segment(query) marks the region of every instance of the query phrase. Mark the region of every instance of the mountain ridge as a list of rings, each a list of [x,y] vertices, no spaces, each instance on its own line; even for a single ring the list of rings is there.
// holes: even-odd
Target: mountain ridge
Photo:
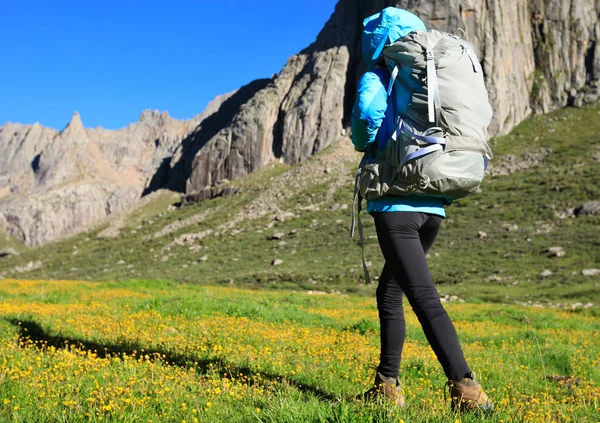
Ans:
[[[503,135],[532,113],[545,113],[569,105],[580,106],[598,99],[600,76],[600,4],[591,0],[551,0],[471,1],[441,0],[426,2],[410,0],[340,0],[330,18],[311,45],[289,59],[279,74],[267,79],[253,81],[236,91],[216,98],[200,115],[185,121],[174,120],[165,112],[142,112],[139,121],[117,130],[85,129],[77,113],[61,132],[35,125],[28,127],[10,124],[0,127],[0,227],[30,247],[57,240],[64,233],[80,230],[106,217],[111,210],[125,210],[135,204],[141,196],[163,188],[188,193],[199,192],[224,180],[236,180],[272,162],[296,164],[331,145],[345,133],[358,77],[364,69],[360,59],[361,20],[389,5],[405,8],[419,15],[429,27],[451,32],[461,27],[481,60],[494,112],[490,135]],[[117,207],[107,207],[107,200],[112,197]],[[90,207],[78,204],[83,198]]]
[[[75,112],[65,127],[60,131],[37,124],[30,125],[8,123],[0,127],[0,225],[11,236],[29,246],[37,246],[75,234],[105,219],[108,215],[128,210],[138,202],[149,180],[164,160],[170,158],[182,139],[202,121],[216,111],[227,95],[216,97],[204,112],[188,120],[179,120],[170,117],[166,111],[148,110],[141,113],[138,121],[116,130],[109,130],[101,127],[85,128],[79,113]]]

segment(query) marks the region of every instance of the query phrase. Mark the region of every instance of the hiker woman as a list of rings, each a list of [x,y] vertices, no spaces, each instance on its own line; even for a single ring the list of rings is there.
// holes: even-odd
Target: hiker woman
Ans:
[[[450,389],[453,409],[489,409],[492,405],[480,385],[476,382],[463,354],[454,325],[442,305],[427,264],[426,255],[438,234],[445,212],[442,198],[419,195],[396,195],[367,201],[367,211],[374,218],[378,239],[385,263],[376,292],[381,342],[380,359],[375,380],[375,386],[361,396],[366,399],[377,397],[385,398],[400,406],[404,406],[404,398],[400,391],[399,369],[405,336],[405,321],[402,301],[405,294],[418,318],[426,337],[444,370]],[[395,41],[416,30],[426,31],[425,25],[418,17],[404,10],[393,8],[386,8],[381,12],[366,19],[362,45],[363,58],[369,71],[364,74],[358,83],[357,96],[352,115],[352,140],[356,149],[369,155],[377,149],[382,151],[395,130],[397,118],[406,107],[410,94],[396,88],[387,96],[390,73],[381,57],[382,47]]]

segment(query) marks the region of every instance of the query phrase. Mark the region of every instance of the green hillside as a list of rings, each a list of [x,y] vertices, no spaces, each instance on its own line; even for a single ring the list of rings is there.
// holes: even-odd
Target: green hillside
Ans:
[[[26,247],[21,243],[14,239],[10,235],[6,234],[0,227],[0,251],[4,251],[10,249],[19,252],[23,251]]]
[[[359,156],[350,151],[349,140],[343,141],[294,168],[278,164],[270,165],[242,180],[230,183],[240,188],[240,194],[177,208],[171,205],[180,201],[170,194],[160,195],[113,226],[117,237],[100,237],[106,226],[61,242],[24,252],[20,256],[0,259],[0,274],[7,278],[48,279],[72,279],[102,281],[137,279],[232,285],[242,287],[371,293],[375,288],[363,284],[358,239],[349,239],[353,172]],[[430,253],[430,265],[441,294],[453,294],[470,301],[524,301],[561,303],[590,302],[597,304],[600,300],[599,277],[583,275],[583,269],[600,268],[598,216],[571,217],[571,209],[600,198],[600,107],[599,103],[579,109],[568,108],[549,115],[534,117],[521,124],[509,135],[491,140],[495,155],[490,176],[484,181],[481,194],[450,205],[438,240]],[[366,231],[366,254],[374,276],[381,270],[382,260],[370,216],[363,215]],[[23,273],[14,273],[14,267],[40,261],[41,268]],[[551,257],[547,250],[552,247],[563,247],[565,256]],[[495,174],[504,167],[516,170],[508,175]]]

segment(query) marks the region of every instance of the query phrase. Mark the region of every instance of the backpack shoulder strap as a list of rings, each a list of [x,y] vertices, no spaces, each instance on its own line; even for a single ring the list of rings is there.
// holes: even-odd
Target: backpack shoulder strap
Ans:
[[[387,95],[390,96],[395,81],[398,75],[399,70],[398,63],[394,60],[386,57],[386,63],[388,67],[392,69],[389,84],[388,83]]]

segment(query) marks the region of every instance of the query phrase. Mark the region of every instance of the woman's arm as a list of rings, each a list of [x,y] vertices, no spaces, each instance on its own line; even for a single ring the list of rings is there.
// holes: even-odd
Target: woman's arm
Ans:
[[[357,95],[352,114],[352,141],[356,149],[363,152],[374,142],[378,131],[384,119],[387,108],[387,93],[386,95],[387,84],[385,80],[387,75],[387,69],[379,69],[374,71],[365,73],[358,82]]]

